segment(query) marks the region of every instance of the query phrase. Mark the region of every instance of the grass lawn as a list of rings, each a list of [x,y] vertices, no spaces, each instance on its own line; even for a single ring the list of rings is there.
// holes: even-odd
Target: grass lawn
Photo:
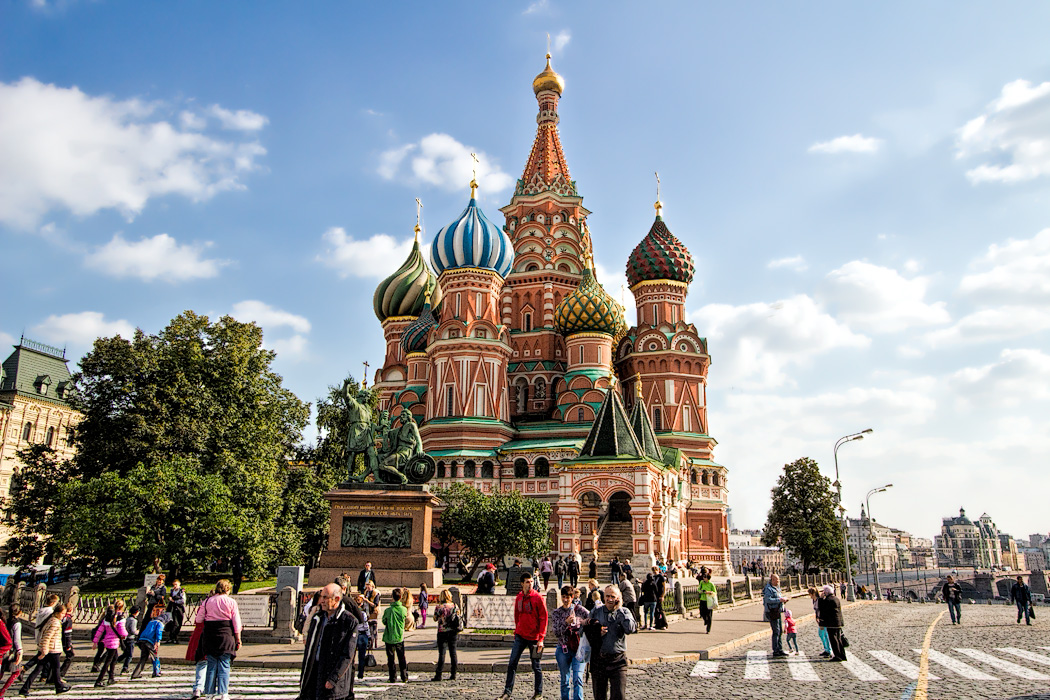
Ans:
[[[132,582],[128,579],[113,578],[102,581],[89,583],[81,587],[81,593],[96,593],[113,594],[126,593],[133,594],[141,585],[142,578]],[[183,588],[189,593],[205,593],[211,590],[219,579],[230,577],[219,573],[205,576],[195,576],[191,579],[181,581]],[[276,577],[258,581],[244,581],[241,585],[241,591],[257,588],[275,587],[276,583]]]

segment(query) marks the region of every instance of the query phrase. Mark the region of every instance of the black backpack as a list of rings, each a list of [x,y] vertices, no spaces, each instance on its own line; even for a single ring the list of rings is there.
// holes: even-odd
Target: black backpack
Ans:
[[[463,627],[463,620],[458,607],[453,607],[452,612],[446,616],[443,626],[446,631],[452,633],[458,633],[462,631]]]

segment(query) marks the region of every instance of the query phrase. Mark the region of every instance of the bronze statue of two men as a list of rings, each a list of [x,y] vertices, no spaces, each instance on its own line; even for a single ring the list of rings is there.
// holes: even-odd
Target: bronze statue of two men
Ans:
[[[348,478],[353,481],[364,482],[369,475],[374,475],[376,482],[395,484],[405,484],[408,480],[406,476],[407,465],[414,458],[424,453],[418,428],[410,410],[404,408],[399,417],[400,427],[393,427],[387,411],[381,412],[378,426],[372,422],[371,392],[363,388],[355,393],[348,379],[344,384],[342,392],[349,418],[349,427],[346,441]],[[363,454],[365,469],[361,475],[354,476],[354,468],[357,454]]]

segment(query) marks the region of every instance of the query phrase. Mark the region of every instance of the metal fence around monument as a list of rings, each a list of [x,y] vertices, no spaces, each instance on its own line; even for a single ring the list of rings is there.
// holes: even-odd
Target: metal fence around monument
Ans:
[[[682,586],[684,605],[687,610],[697,610],[700,608],[701,596],[699,589],[699,585]]]

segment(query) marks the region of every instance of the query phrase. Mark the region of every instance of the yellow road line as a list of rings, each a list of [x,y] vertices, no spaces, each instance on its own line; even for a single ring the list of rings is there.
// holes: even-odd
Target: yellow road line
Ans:
[[[947,611],[943,609],[940,614],[935,618],[926,631],[920,657],[919,670],[914,696],[914,700],[927,700],[928,679],[929,667],[929,654],[934,628]]]

